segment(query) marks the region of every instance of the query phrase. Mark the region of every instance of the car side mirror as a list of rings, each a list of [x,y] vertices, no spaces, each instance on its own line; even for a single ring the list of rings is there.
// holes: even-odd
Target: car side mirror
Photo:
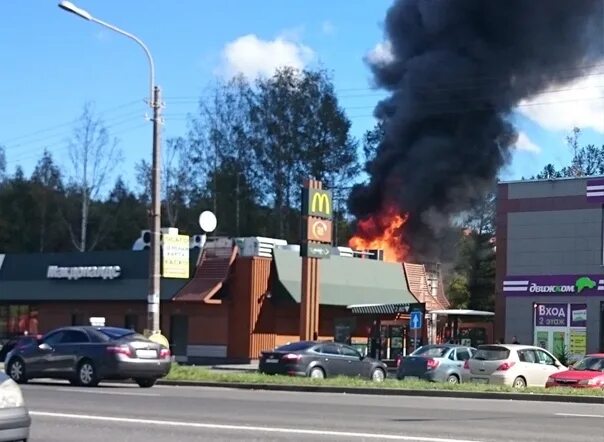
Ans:
[[[44,351],[48,351],[52,350],[52,348],[49,344],[45,343],[40,343],[38,347],[39,349]]]

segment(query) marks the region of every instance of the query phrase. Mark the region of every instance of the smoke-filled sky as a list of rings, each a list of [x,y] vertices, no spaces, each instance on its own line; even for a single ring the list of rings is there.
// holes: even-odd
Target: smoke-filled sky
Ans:
[[[439,233],[451,216],[468,208],[472,201],[492,186],[499,172],[510,160],[513,146],[519,141],[518,133],[512,122],[512,112],[519,103],[551,88],[561,88],[596,68],[604,56],[604,3],[600,0],[517,0],[494,1],[473,0],[397,0],[386,14],[384,56],[368,60],[376,85],[388,92],[388,97],[379,103],[375,111],[377,117],[386,121],[386,134],[375,159],[369,166],[370,183],[355,189],[350,200],[351,211],[359,218],[375,214],[392,205],[410,214],[404,235],[415,257],[430,258],[437,252],[435,248]]]
[[[392,58],[389,45],[384,43],[387,12],[395,0],[229,0],[181,0],[177,9],[169,2],[155,2],[152,7],[141,7],[139,2],[72,0],[80,7],[141,37],[153,53],[165,103],[163,140],[187,133],[187,113],[196,111],[198,99],[206,92],[205,87],[217,78],[242,73],[250,77],[271,72],[277,66],[314,67],[319,64],[332,71],[339,99],[352,122],[352,134],[359,139],[376,123],[372,113],[377,103],[389,91],[372,88],[376,79],[364,59],[367,55],[378,64]],[[60,165],[68,168],[66,141],[85,101],[94,101],[111,134],[120,139],[126,158],[115,170],[112,179],[119,174],[130,184],[134,184],[134,163],[150,155],[151,129],[144,115],[149,112],[143,100],[147,91],[147,67],[143,52],[129,40],[59,9],[56,0],[3,2],[3,16],[10,17],[0,28],[0,65],[1,120],[8,122],[0,130],[0,144],[5,145],[9,172],[21,164],[29,175],[46,147],[51,151]],[[561,166],[570,159],[563,137],[576,123],[584,128],[584,142],[604,143],[604,65],[598,74],[582,76],[576,88],[553,86],[547,93],[522,102],[516,109],[514,120],[521,130],[511,167],[502,175],[509,179],[534,174],[549,161]],[[560,28],[557,32],[547,46],[559,44],[563,35]],[[510,4],[509,0],[487,0],[478,3],[497,3]],[[577,1],[567,0],[574,9]]]

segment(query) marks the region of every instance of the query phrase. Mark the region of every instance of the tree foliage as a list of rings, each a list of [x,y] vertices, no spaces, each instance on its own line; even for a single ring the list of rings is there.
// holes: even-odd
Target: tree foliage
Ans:
[[[299,242],[300,188],[302,180],[311,176],[321,180],[338,195],[345,195],[357,171],[357,143],[350,133],[351,123],[339,103],[329,75],[325,72],[284,68],[270,77],[251,81],[238,77],[211,85],[203,95],[196,110],[190,117],[188,132],[164,141],[162,148],[162,225],[175,227],[190,235],[199,233],[198,216],[204,210],[214,210],[218,219],[217,235],[278,237],[293,242]],[[150,167],[147,161],[137,162],[132,179],[134,186],[113,174],[120,151],[91,104],[86,104],[69,141],[69,162],[64,169],[58,167],[50,151],[42,155],[31,177],[26,177],[21,169],[2,180],[4,157],[0,148],[0,251],[22,252],[119,249],[130,248],[142,230],[149,228],[148,210],[150,203]],[[333,223],[340,243],[345,243],[350,233],[342,197],[339,201]]]
[[[544,166],[543,170],[536,175],[531,179],[551,179],[567,177],[574,177],[600,175],[604,175],[604,145],[598,146],[591,144],[582,146],[580,143],[581,130],[575,127],[567,137],[567,144],[571,153],[571,163],[558,169],[551,163]]]
[[[116,139],[111,139],[107,129],[101,119],[97,116],[91,103],[86,103],[68,144],[69,155],[71,166],[70,182],[68,189],[72,199],[81,201],[79,215],[70,210],[72,216],[65,218],[74,247],[81,252],[95,248],[103,232],[97,230],[91,242],[89,238],[89,227],[91,223],[91,203],[98,198],[111,175],[112,171],[121,158],[121,153]],[[94,220],[98,223],[97,228],[101,230],[104,220]]]

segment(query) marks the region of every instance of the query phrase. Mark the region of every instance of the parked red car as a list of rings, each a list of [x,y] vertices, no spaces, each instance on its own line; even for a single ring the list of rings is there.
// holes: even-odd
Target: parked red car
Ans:
[[[588,388],[597,388],[604,389],[604,354],[592,354],[586,356],[581,360],[569,368],[569,370],[553,374],[547,379],[546,388],[559,387]]]

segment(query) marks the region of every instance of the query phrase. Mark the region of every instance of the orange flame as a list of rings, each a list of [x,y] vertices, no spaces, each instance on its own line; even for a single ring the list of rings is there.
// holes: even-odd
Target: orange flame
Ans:
[[[408,247],[402,242],[401,235],[401,230],[408,218],[407,214],[402,215],[394,208],[389,208],[381,213],[358,221],[356,234],[348,241],[349,247],[357,250],[380,249],[384,251],[384,260],[390,262],[403,262],[408,253]]]

